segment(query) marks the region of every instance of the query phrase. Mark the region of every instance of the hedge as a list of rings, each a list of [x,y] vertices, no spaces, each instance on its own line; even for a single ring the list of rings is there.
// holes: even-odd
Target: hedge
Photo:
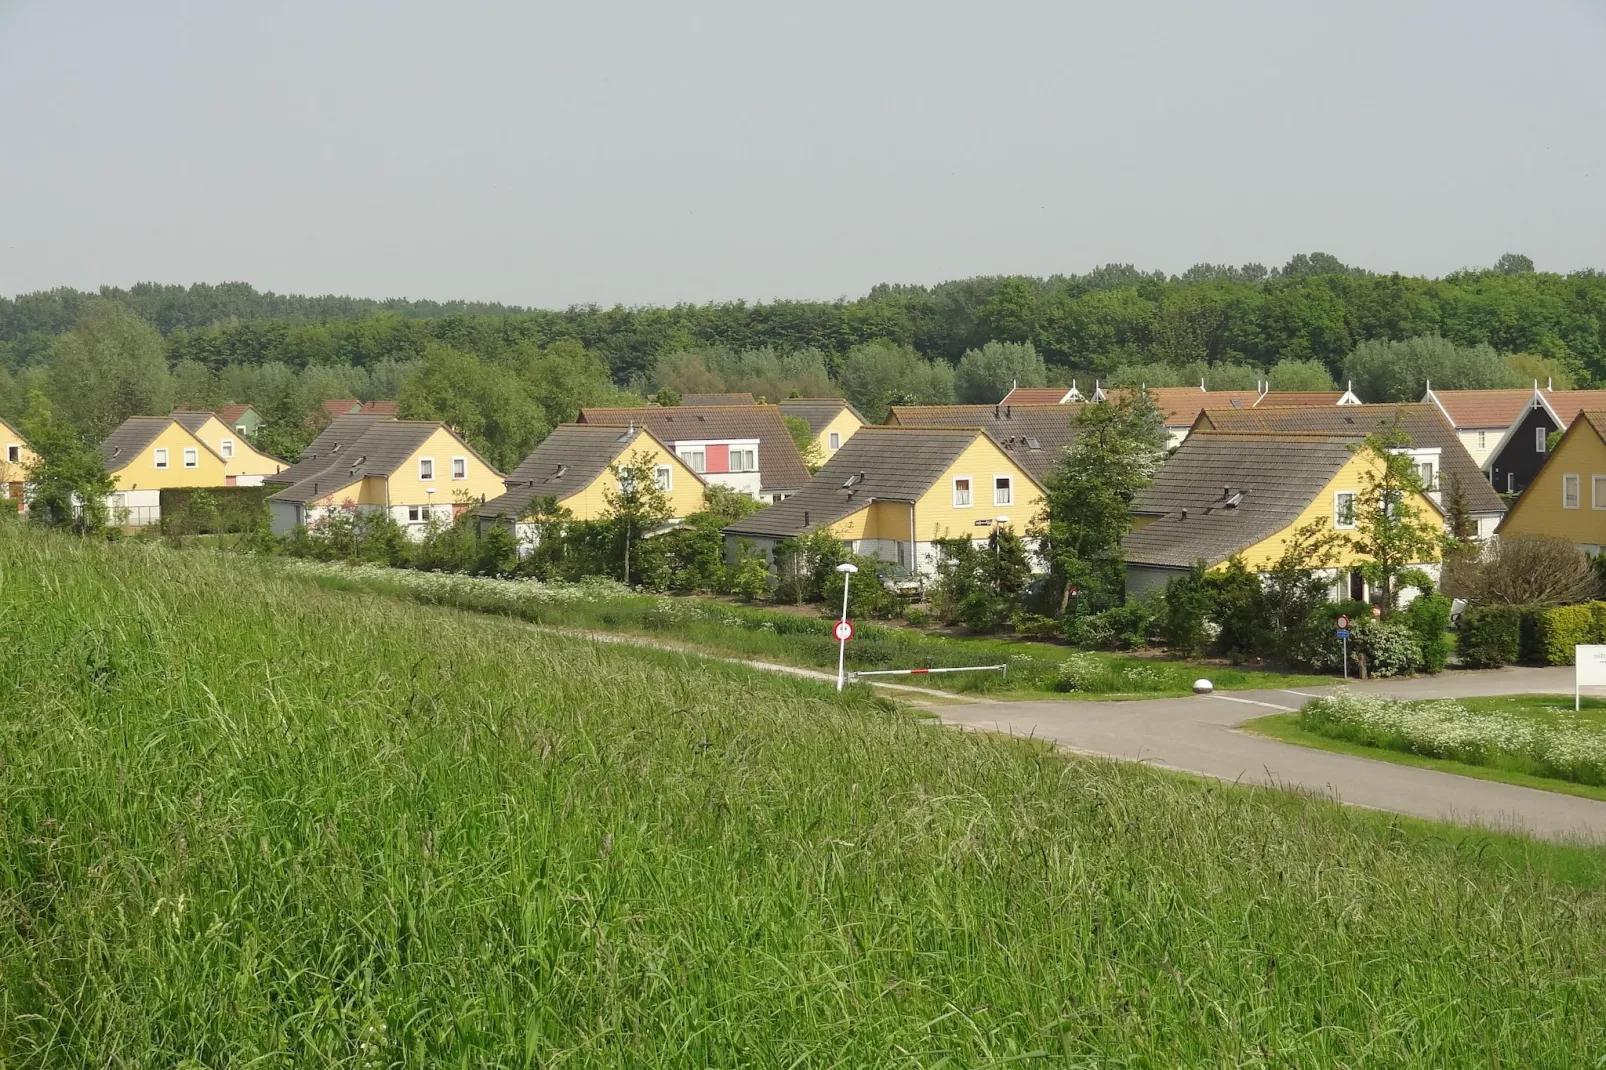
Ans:
[[[1461,657],[1474,667],[1496,667],[1515,662],[1555,665],[1574,664],[1575,645],[1606,642],[1606,601],[1561,606],[1474,606],[1464,610],[1457,629],[1457,644]]]
[[[233,487],[173,488],[160,490],[160,523],[163,534],[178,535],[248,532],[258,527],[266,517],[266,497],[279,488],[274,486],[237,486]]]
[[[1606,607],[1606,603],[1585,603],[1546,608],[1536,611],[1539,652],[1544,663],[1550,665],[1572,665],[1575,658],[1575,645],[1600,642],[1601,635],[1597,609]]]
[[[1522,620],[1526,607],[1497,605],[1493,606],[1469,606],[1464,609],[1457,628],[1457,647],[1463,660],[1473,667],[1500,667],[1519,660],[1521,649]]]

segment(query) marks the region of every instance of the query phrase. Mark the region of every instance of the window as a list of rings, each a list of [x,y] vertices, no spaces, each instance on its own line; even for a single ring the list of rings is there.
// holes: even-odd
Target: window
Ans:
[[[972,506],[971,493],[971,478],[967,477],[954,477],[953,482],[953,505],[957,508],[963,508]]]
[[[706,453],[702,450],[689,450],[680,454],[681,457],[695,473],[702,474],[706,472]]]
[[[1514,482],[1514,472],[1507,471],[1506,488],[1506,493],[1510,494],[1515,493]]]
[[[434,476],[433,471],[433,459],[428,457],[418,459],[418,469],[419,479],[425,481],[433,480]]]
[[[416,506],[412,506],[408,508],[408,521],[416,523],[422,521],[422,512],[421,507]]]
[[[167,469],[169,466],[169,453],[167,449],[163,448],[159,448],[154,451],[154,465],[156,469]]]
[[[1580,505],[1580,476],[1576,474],[1563,474],[1562,479],[1563,501],[1561,506],[1565,509],[1578,509]]]
[[[183,461],[183,467],[187,469],[193,469],[198,467],[198,450],[191,448],[185,448],[182,453]]]
[[[1592,509],[1606,510],[1606,475],[1592,475]]]
[[[234,441],[231,439],[222,439],[220,443],[220,455],[224,460],[232,459],[234,455]]]
[[[1352,491],[1340,491],[1335,494],[1334,505],[1334,527],[1342,529],[1353,529],[1356,525],[1356,512],[1355,508],[1356,494]]]
[[[664,465],[654,467],[654,482],[658,490],[666,493],[672,491],[672,470],[670,466]]]
[[[1483,449],[1487,447],[1487,443],[1486,439],[1487,433],[1481,430],[1477,432],[1477,445],[1479,449]]]
[[[16,444],[10,444],[7,448],[7,461],[10,463],[20,463],[20,445]]]
[[[1535,448],[1537,453],[1545,453],[1547,442],[1547,429],[1543,426],[1535,427]]]
[[[994,504],[1000,506],[1012,504],[1012,478],[1008,476],[995,476],[994,499]]]
[[[840,448],[841,440],[840,432],[830,432],[828,436],[828,448],[834,451]]]
[[[1434,466],[1430,461],[1414,465],[1416,474],[1421,482],[1424,489],[1431,490],[1435,488],[1435,473]]]
[[[451,463],[451,478],[455,480],[461,480],[466,479],[467,471],[467,457],[453,457]]]
[[[729,456],[730,460],[729,467],[730,472],[750,472],[757,471],[756,460],[756,450],[750,449],[731,449]]]

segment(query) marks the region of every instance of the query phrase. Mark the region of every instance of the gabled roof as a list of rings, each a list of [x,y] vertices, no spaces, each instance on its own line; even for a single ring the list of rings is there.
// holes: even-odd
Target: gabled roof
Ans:
[[[247,411],[255,411],[250,404],[230,404],[218,410],[217,414],[228,426],[233,427]]]
[[[645,428],[624,429],[602,425],[565,424],[555,428],[504,481],[508,489],[506,493],[482,505],[478,511],[481,517],[519,517],[532,500],[540,497],[566,498],[585,489],[612,464],[646,439],[672,452]]]
[[[811,433],[818,436],[832,420],[844,410],[849,411],[861,424],[868,423],[861,414],[842,398],[796,398],[780,401],[779,407],[785,416],[805,419],[809,424]]]
[[[292,502],[310,502],[367,477],[385,477],[391,475],[437,431],[445,428],[444,424],[433,421],[399,421],[375,417],[365,431],[353,441],[328,455],[320,467],[316,461],[309,462],[305,458],[292,468],[272,478],[275,483],[284,483],[291,472],[297,474],[295,483],[270,496],[274,500]],[[478,456],[467,443],[453,433],[465,451]]]
[[[924,495],[983,432],[978,428],[936,429],[867,426],[854,433],[808,483],[790,497],[723,528],[727,534],[785,538],[826,527],[878,501],[914,502]]]
[[[1450,390],[1436,390],[1429,386],[1422,400],[1436,404],[1456,429],[1480,429],[1506,428],[1526,409],[1535,392],[1530,388]]]
[[[120,470],[133,460],[164,431],[175,423],[189,431],[175,416],[134,416],[127,419],[109,434],[100,447],[106,470],[111,473]],[[215,450],[189,432],[197,446],[216,456]],[[211,416],[207,413],[188,415]]]
[[[26,444],[26,439],[15,425],[0,417],[0,430],[4,430],[17,444]]]
[[[682,406],[678,407],[583,408],[578,423],[622,427],[634,425],[647,427],[661,441],[672,445],[684,441],[756,440],[759,444],[758,463],[763,491],[793,491],[809,482],[809,473],[785,424],[778,405],[747,405]]]
[[[1252,408],[1262,396],[1259,390],[1208,391],[1192,386],[1186,387],[1145,387],[1161,413],[1163,424],[1170,429],[1191,426],[1200,412],[1207,407]],[[1112,399],[1128,392],[1125,388],[1107,392]]]
[[[1554,464],[1562,463],[1557,460],[1572,437],[1579,434],[1592,434],[1606,444],[1606,409],[1587,409],[1580,411],[1565,432],[1561,441],[1546,456],[1539,474],[1541,477]],[[1497,533],[1503,532],[1504,524],[1516,516],[1530,497],[1539,493],[1541,479],[1537,475],[1519,496],[1506,516],[1496,528]]]
[[[1467,498],[1469,511],[1475,516],[1496,516],[1505,512],[1505,506],[1437,406],[1427,403],[1403,403],[1391,405],[1372,404],[1325,407],[1259,407],[1247,410],[1206,408],[1194,425],[1194,430],[1258,433],[1300,432],[1363,436],[1397,427],[1411,437],[1413,445],[1440,448],[1441,475],[1458,479]]]
[[[208,420],[215,418],[216,414],[209,411],[201,411],[190,410],[173,412],[171,418],[193,434],[197,434]]]
[[[384,416],[351,414],[335,417],[302,452],[297,462],[273,476],[265,477],[268,482],[294,484],[311,475],[327,469],[334,460],[350,456],[349,448],[368,430],[377,423],[391,420]]]
[[[1127,563],[1184,569],[1201,560],[1212,566],[1266,539],[1291,524],[1348,461],[1362,436],[1279,434],[1240,435],[1195,428],[1133,505],[1133,512],[1158,517],[1142,528],[1129,533],[1122,542]]]
[[[979,427],[1036,480],[1042,484],[1074,439],[1074,421],[1083,408],[1081,404],[1056,404],[1045,405],[1015,405],[893,406],[888,417],[901,427],[951,428]]]
[[[1278,407],[1301,406],[1336,406],[1344,403],[1343,399],[1348,396],[1346,391],[1331,390],[1333,391],[1268,391],[1257,400],[1256,406]]]
[[[1016,386],[1001,400],[1000,404],[1026,405],[1031,404],[1055,404],[1068,403],[1081,397],[1069,387],[1024,387]]]
[[[357,414],[396,416],[398,409],[398,403],[393,400],[373,400],[375,401],[362,402],[357,409]]]
[[[680,395],[680,406],[735,405],[751,405],[757,403],[752,393],[694,393]]]
[[[329,399],[322,402],[322,408],[329,416],[334,417],[355,413],[361,407],[361,402],[356,399]]]

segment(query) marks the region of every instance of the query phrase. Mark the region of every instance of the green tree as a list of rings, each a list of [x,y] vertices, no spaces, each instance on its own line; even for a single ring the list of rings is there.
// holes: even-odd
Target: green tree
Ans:
[[[977,349],[967,350],[958,364],[954,378],[955,399],[962,404],[993,404],[998,402],[1016,385],[1024,387],[1040,387],[1047,384],[1047,370],[1042,358],[1030,342],[1014,343],[993,341]]]
[[[1535,270],[1534,261],[1526,255],[1515,253],[1505,253],[1497,260],[1492,271],[1504,275],[1515,275],[1532,274]]]
[[[1271,368],[1268,377],[1272,391],[1322,391],[1334,389],[1335,385],[1331,375],[1325,365],[1315,360],[1284,360],[1278,362]]]
[[[1474,389],[1522,386],[1526,384],[1490,345],[1461,346],[1443,337],[1432,335],[1400,341],[1368,341],[1356,346],[1344,362],[1344,374],[1364,401],[1373,402],[1419,401],[1430,384],[1439,389]]]
[[[814,472],[824,465],[817,440],[807,420],[797,416],[783,415],[783,421],[800,455],[809,471]]]
[[[990,300],[978,310],[977,319],[988,337],[1006,342],[1025,343],[1033,337],[1038,317],[1036,295],[1030,283],[1023,279],[1009,278],[1001,281]]]
[[[1426,492],[1410,455],[1399,451],[1410,445],[1410,438],[1398,430],[1370,436],[1355,450],[1371,456],[1377,463],[1363,473],[1357,498],[1355,530],[1347,536],[1351,549],[1368,560],[1361,567],[1368,584],[1381,595],[1381,604],[1386,614],[1394,609],[1402,572],[1438,558],[1444,533],[1442,522],[1435,516],[1429,518],[1413,499]]]
[[[582,407],[614,404],[620,401],[620,392],[611,380],[606,363],[574,340],[560,340],[542,350],[528,353],[518,364],[517,373],[527,395],[541,407],[548,427],[575,422]]]
[[[92,442],[99,442],[131,415],[164,415],[172,410],[173,388],[162,339],[157,332],[132,311],[113,301],[95,300],[87,303],[70,331],[60,336],[52,347],[47,391],[56,416],[68,420]]]
[[[1085,589],[1092,602],[1113,602],[1121,588],[1123,574],[1121,541],[1130,527],[1130,509],[1139,492],[1150,484],[1161,459],[1166,437],[1158,410],[1146,391],[1136,391],[1104,404],[1083,406],[1076,418],[1075,440],[1048,477],[1042,512],[1034,520],[1034,533],[1043,540],[1064,612],[1070,584]]]
[[[630,584],[632,549],[638,541],[661,528],[674,515],[668,497],[657,483],[653,455],[643,451],[634,451],[624,464],[615,463],[608,466],[616,485],[603,491],[606,508],[602,518],[614,532],[619,549],[623,583]]]
[[[37,458],[28,471],[27,496],[30,520],[87,534],[103,529],[108,521],[107,498],[117,487],[105,470],[102,454],[72,424],[55,416],[48,398],[36,391],[32,394],[21,428]]]
[[[405,383],[397,412],[406,419],[442,421],[465,437],[492,465],[510,472],[550,431],[542,406],[531,397],[515,373],[444,345],[432,344],[417,372]]]
[[[761,510],[766,506],[750,495],[715,483],[710,483],[705,486],[703,498],[705,511],[718,517],[726,523],[734,522]]]
[[[839,382],[846,397],[870,423],[883,422],[891,405],[931,405],[952,403],[954,395],[954,370],[945,363],[934,363],[923,359],[910,348],[879,343],[855,347],[845,359]]]

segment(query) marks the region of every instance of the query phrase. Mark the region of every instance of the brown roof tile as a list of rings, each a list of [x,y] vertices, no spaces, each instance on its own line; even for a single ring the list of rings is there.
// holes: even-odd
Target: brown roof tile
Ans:
[[[1081,403],[1041,405],[1002,404],[998,405],[896,406],[889,409],[889,422],[901,427],[979,427],[1039,482],[1043,483],[1074,439],[1074,421],[1083,408]]]
[[[1506,428],[1526,407],[1533,397],[1533,388],[1514,388],[1510,389],[1449,390],[1431,390],[1431,398],[1437,400],[1448,417],[1456,428]]]
[[[632,424],[647,427],[659,440],[672,446],[681,441],[757,439],[759,474],[763,492],[793,492],[809,481],[809,473],[785,424],[779,406],[753,404],[673,407],[587,408],[581,410],[578,423],[620,427]]]
[[[1072,388],[1066,387],[1013,387],[999,404],[1055,404],[1064,403]]]

